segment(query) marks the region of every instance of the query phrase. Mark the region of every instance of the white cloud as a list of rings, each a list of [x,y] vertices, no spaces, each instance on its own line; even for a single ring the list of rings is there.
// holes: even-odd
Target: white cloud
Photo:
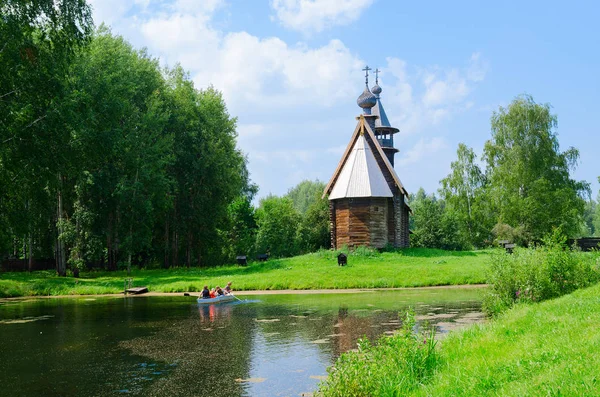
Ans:
[[[322,31],[329,27],[337,25],[345,25],[355,21],[360,17],[361,13],[373,3],[373,0],[271,0],[271,7],[276,13],[275,18],[279,20],[286,28],[307,33]]]
[[[489,69],[489,62],[481,57],[481,55],[478,51],[478,53],[473,53],[470,59],[470,63],[467,72],[467,76],[469,80],[475,82],[479,82],[483,80],[485,76]]]
[[[161,53],[164,60],[170,64],[179,62],[191,73],[197,86],[202,88],[212,84],[223,92],[226,101],[233,112],[252,104],[256,110],[315,104],[318,100],[320,105],[332,105],[339,99],[354,95],[355,88],[353,83],[362,63],[340,40],[332,40],[319,48],[309,48],[303,45],[291,46],[276,37],[260,38],[245,32],[233,32],[224,34],[210,26],[206,14],[184,14],[177,13],[153,18],[143,23],[141,29],[149,47]]]
[[[403,60],[396,58],[387,58],[387,65],[382,68],[382,85],[384,89],[382,100],[392,124],[398,126],[401,130],[401,135],[410,135],[418,133],[429,126],[436,125],[458,113],[465,111],[473,107],[473,102],[469,99],[469,95],[477,84],[484,79],[487,69],[486,63],[478,52],[471,56],[465,68],[452,68],[446,69],[435,66],[424,68],[413,67],[414,72],[410,72],[407,63]]]
[[[443,149],[447,148],[448,145],[444,139],[440,137],[436,137],[432,139],[427,141],[425,139],[421,139],[404,155],[396,162],[398,165],[405,166],[416,163],[425,157],[429,157]]]
[[[89,4],[91,5],[93,12],[93,17],[96,24],[98,26],[103,22],[110,25],[122,18],[131,8],[135,4],[133,0],[89,0]]]
[[[265,129],[264,125],[260,124],[242,124],[237,126],[237,130],[239,138],[240,137],[257,137],[263,134]]]
[[[197,14],[199,13],[207,15],[211,15],[213,13],[219,8],[223,7],[225,4],[225,0],[204,0],[200,1],[196,0],[176,0],[173,7],[177,12],[187,13],[190,12]]]
[[[150,53],[172,66],[179,61],[193,78],[197,88],[212,86],[222,91],[230,113],[238,118],[238,147],[248,154],[251,176],[261,187],[260,196],[268,193],[283,194],[289,187],[305,178],[328,180],[345,148],[355,126],[354,118],[360,111],[353,102],[363,89],[361,71],[364,61],[341,41],[334,39],[314,48],[304,43],[290,44],[277,37],[259,37],[244,31],[224,31],[216,27],[217,11],[224,7],[224,0],[203,1],[181,0],[157,3],[140,0],[115,1],[111,0],[93,0],[99,7],[94,14],[97,23],[102,14],[117,33],[123,34],[138,47],[147,46]],[[402,130],[396,140],[396,147],[413,147],[398,154],[396,164],[409,171],[407,175],[421,174],[423,169],[444,155],[447,144],[443,138],[426,139],[427,134],[436,136],[443,135],[438,126],[458,113],[475,106],[470,95],[476,85],[486,77],[487,65],[480,54],[474,53],[463,67],[442,68],[437,66],[421,68],[394,57],[388,58],[380,77],[383,104],[392,124]],[[372,1],[353,2],[340,2],[339,14],[324,12],[321,20],[305,22],[316,26],[337,23],[348,18],[344,13],[351,3],[361,13]],[[300,16],[327,2],[274,2],[273,6],[297,8]]]

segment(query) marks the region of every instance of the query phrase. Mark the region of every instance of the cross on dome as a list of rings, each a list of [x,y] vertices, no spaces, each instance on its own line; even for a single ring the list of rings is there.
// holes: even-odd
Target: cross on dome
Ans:
[[[365,83],[368,87],[368,74],[369,70],[373,70],[367,66],[369,65],[365,66],[366,67],[361,70],[365,71]]]

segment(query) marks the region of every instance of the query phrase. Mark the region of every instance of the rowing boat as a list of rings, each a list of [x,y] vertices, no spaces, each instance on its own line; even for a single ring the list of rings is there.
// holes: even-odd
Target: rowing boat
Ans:
[[[205,299],[201,298],[201,297],[197,299],[198,304],[216,304],[220,303],[229,302],[235,300],[235,296],[233,294],[229,294],[227,295],[221,295],[214,298],[209,298]]]

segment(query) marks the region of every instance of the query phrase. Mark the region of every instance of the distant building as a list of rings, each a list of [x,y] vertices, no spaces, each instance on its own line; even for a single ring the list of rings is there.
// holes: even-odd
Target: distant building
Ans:
[[[409,247],[409,215],[410,209],[406,203],[408,194],[394,170],[394,156],[398,151],[393,145],[393,135],[400,131],[390,125],[379,96],[382,91],[376,78],[376,85],[370,90],[368,86],[368,73],[370,69],[365,67],[365,90],[356,100],[363,113],[357,118],[358,122],[350,141],[338,165],[323,194],[329,196],[332,247],[337,249],[345,245],[352,247],[360,245],[382,248],[389,244],[395,247]]]

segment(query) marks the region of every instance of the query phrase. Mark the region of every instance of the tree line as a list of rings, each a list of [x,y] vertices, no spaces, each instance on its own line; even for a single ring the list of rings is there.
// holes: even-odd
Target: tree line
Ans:
[[[304,181],[281,197],[270,195],[262,199],[255,209],[253,201],[258,189],[250,180],[245,156],[236,147],[236,119],[229,115],[221,94],[213,88],[198,90],[182,67],[164,68],[144,50],[138,50],[106,27],[94,28],[89,7],[83,0],[4,1],[0,7],[0,76],[0,257],[28,259],[56,258],[58,274],[65,275],[68,267],[79,270],[91,264],[113,270],[133,266],[199,266],[233,262],[238,254],[253,257],[259,252],[277,256],[289,256],[329,246],[328,201],[321,198],[324,183]]]
[[[236,147],[236,119],[229,115],[221,94],[213,88],[202,90],[195,88],[188,74],[179,66],[164,69],[144,50],[136,50],[125,40],[104,27],[94,30],[89,6],[82,0],[4,1],[0,8],[0,160],[0,254],[24,258],[56,258],[58,274],[65,275],[67,266],[80,269],[87,264],[98,264],[110,269],[137,264],[160,263],[166,267],[218,263],[227,259],[228,232],[232,227],[232,206],[244,200],[250,202],[257,189],[249,180],[245,157]]]
[[[245,155],[236,148],[236,119],[229,115],[221,94],[213,88],[198,90],[182,66],[164,68],[144,50],[138,50],[103,26],[95,29],[85,0],[38,0],[34,1],[6,1],[0,4],[0,137],[0,257],[37,258],[56,258],[58,274],[66,274],[67,265],[76,270],[92,264],[112,270],[137,265],[198,266],[232,262],[237,255],[268,253],[274,256],[288,256],[330,247],[328,200],[321,198],[324,183],[304,181],[281,197],[270,195],[252,205],[258,188],[250,182]],[[449,175],[443,179],[437,196],[420,190],[410,200],[412,245],[450,249],[468,249],[488,246],[500,238],[528,245],[558,227],[569,236],[600,235],[600,205],[590,197],[590,184],[570,178],[580,154],[573,147],[561,153],[555,128],[558,120],[547,104],[540,104],[524,95],[491,115],[491,137],[486,143],[480,160],[472,149],[460,143]]]
[[[576,181],[570,177],[570,172],[574,170],[579,158],[579,151],[572,147],[564,151],[560,150],[556,129],[558,117],[551,113],[550,104],[537,104],[532,97],[524,95],[516,98],[506,107],[501,107],[491,116],[491,138],[485,143],[480,162],[472,148],[461,143],[458,147],[456,160],[452,162],[450,175],[441,180],[437,196],[420,189],[411,201],[413,216],[411,220],[412,244],[418,246],[452,249],[466,249],[488,247],[498,240],[508,240],[524,246],[542,240],[544,236],[558,229],[569,237],[600,236],[600,207],[591,197],[590,184],[584,181]]]

